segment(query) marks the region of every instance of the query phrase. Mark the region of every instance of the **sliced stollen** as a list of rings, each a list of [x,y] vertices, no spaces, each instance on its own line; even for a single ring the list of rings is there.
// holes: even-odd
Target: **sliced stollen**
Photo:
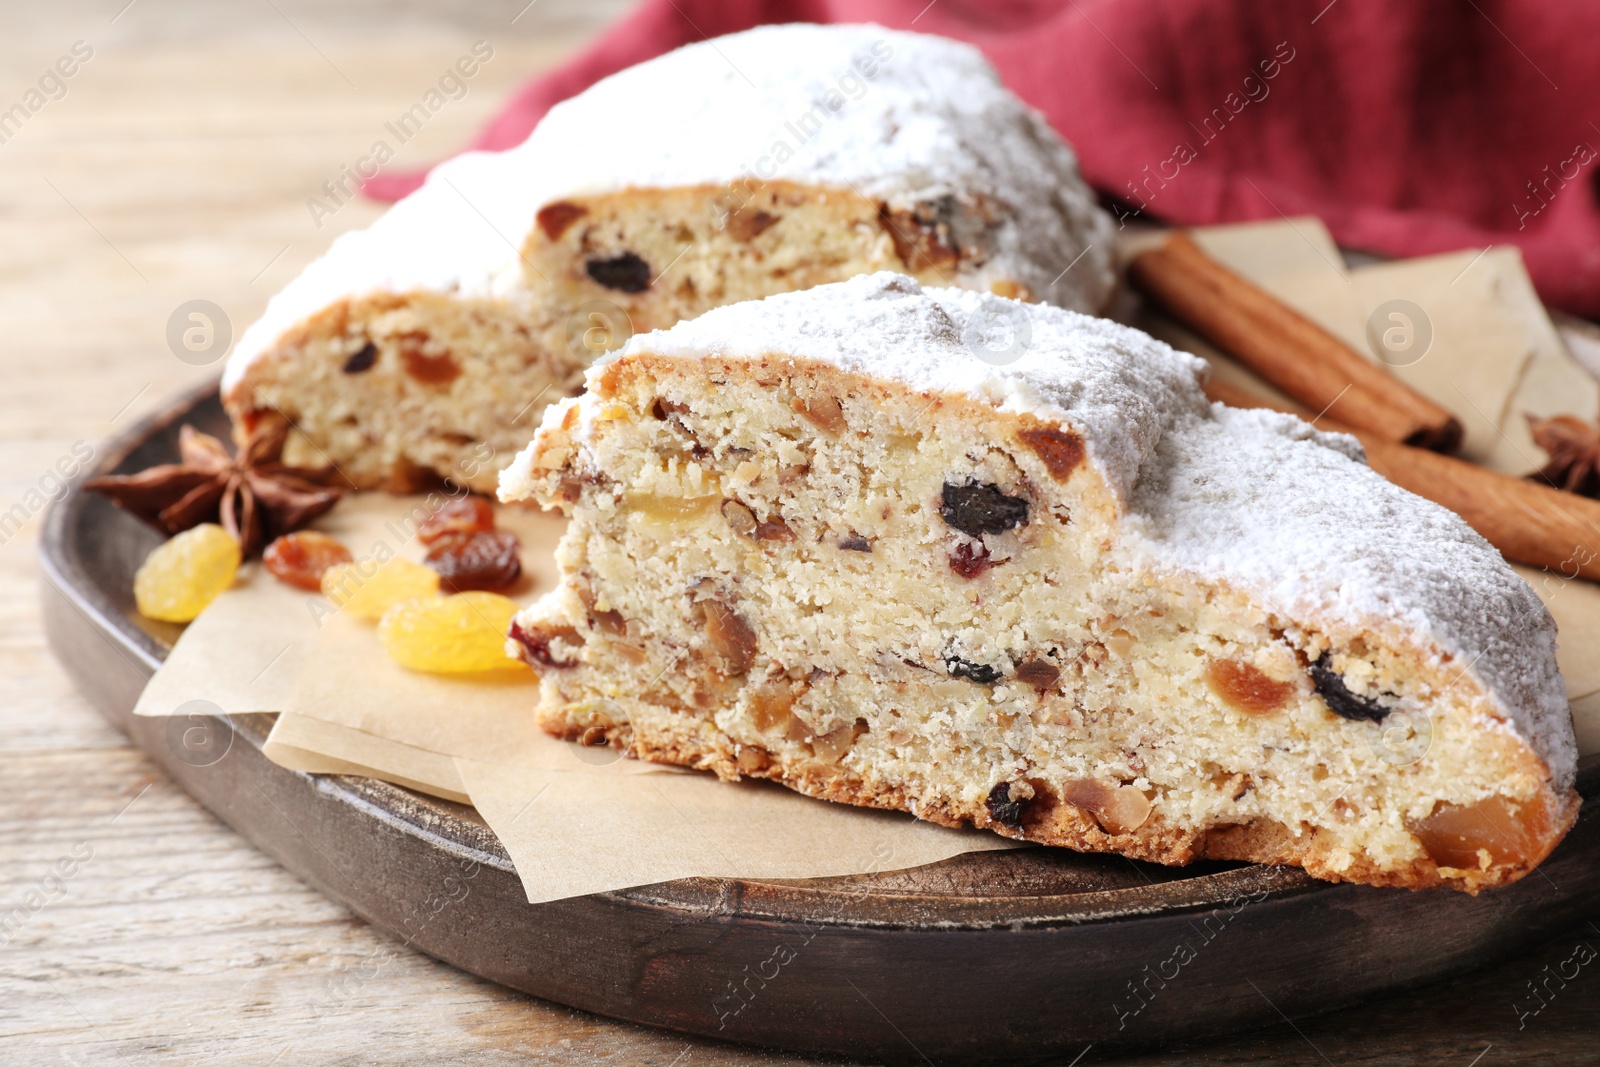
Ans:
[[[292,461],[337,464],[357,485],[403,487],[440,475],[485,490],[529,435],[545,405],[577,389],[588,361],[635,331],[665,326],[718,305],[892,268],[930,281],[1099,311],[1113,287],[1111,225],[1082,181],[1074,155],[1040,116],[1003,87],[979,51],[954,41],[867,26],[771,26],[690,46],[622,72],[553,109],[524,144],[505,153],[470,153],[437,168],[422,188],[363,231],[347,234],[284,290],[240,340],[223,381],[224,400],[242,436],[269,419],[290,421]]]
[[[589,370],[586,394],[550,408],[534,441],[501,476],[501,499],[561,507],[572,519],[557,554],[562,584],[515,621],[507,647],[542,671],[538,713],[543,727],[568,739],[617,745],[636,757],[779,781],[813,796],[985,827],[1014,838],[1179,864],[1205,857],[1298,865],[1325,879],[1474,891],[1518,879],[1553,849],[1576,817],[1575,747],[1549,613],[1494,549],[1455,515],[1392,485],[1367,468],[1353,438],[1319,433],[1294,416],[1213,405],[1202,395],[1203,363],[1130,328],[1073,313],[881,274],[717,310],[663,332],[639,336]],[[1015,347],[999,366],[985,337],[1006,322]]]

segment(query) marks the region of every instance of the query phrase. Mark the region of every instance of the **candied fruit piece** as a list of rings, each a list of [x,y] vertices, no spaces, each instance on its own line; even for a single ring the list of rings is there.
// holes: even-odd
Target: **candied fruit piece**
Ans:
[[[739,242],[749,242],[779,221],[781,217],[762,210],[747,212],[741,210],[730,215],[727,220],[726,229]]]
[[[515,602],[499,594],[471,591],[448,597],[426,597],[396,603],[385,612],[378,626],[378,638],[392,659],[408,669],[433,673],[462,673],[522,668],[526,665],[506,654],[506,636],[518,607]]]
[[[822,397],[814,399],[795,398],[791,403],[791,408],[829,436],[837,436],[847,428],[847,423],[840,400],[833,397]]]
[[[768,521],[761,522],[755,530],[754,536],[757,541],[794,542],[797,538],[792,529],[779,517]]]
[[[176,535],[152,551],[136,573],[134,583],[135,600],[140,613],[151,619],[173,622],[190,622],[234,582],[242,557],[239,543],[218,524],[204,523]]]
[[[1051,476],[1058,481],[1067,481],[1073,472],[1083,461],[1086,454],[1082,439],[1077,435],[1046,427],[1023,430],[1018,437],[1042,460]]]
[[[550,241],[558,241],[572,224],[590,212],[586,206],[568,201],[555,201],[545,205],[536,213],[536,220],[540,228]]]
[[[440,575],[430,568],[396,556],[376,566],[370,561],[336,565],[324,572],[321,585],[322,591],[335,606],[361,618],[378,621],[395,604],[420,598],[438,596],[440,587]]]
[[[460,365],[449,351],[437,352],[429,350],[431,340],[428,334],[421,332],[408,332],[397,335],[401,361],[405,371],[411,378],[424,385],[446,385],[459,377],[461,370]]]
[[[1111,834],[1122,834],[1134,832],[1147,821],[1152,811],[1152,805],[1142,791],[1131,785],[1115,785],[1097,780],[1089,779],[1067,782],[1062,789],[1062,799],[1090,814],[1105,832]]]
[[[263,561],[267,570],[283,582],[302,589],[317,591],[321,589],[322,575],[332,566],[352,562],[352,556],[346,547],[334,538],[320,532],[307,530],[283,535],[271,542],[263,552]]]
[[[518,648],[517,655],[522,661],[535,668],[568,669],[578,665],[577,651],[584,643],[582,636],[572,627],[526,629],[519,623],[513,622],[507,632],[507,639]],[[575,658],[565,658],[563,651],[572,651]]]
[[[1469,870],[1479,870],[1498,865],[1523,866],[1541,859],[1542,840],[1548,836],[1547,818],[1542,805],[1516,803],[1496,794],[1468,806],[1442,802],[1427,816],[1409,827],[1431,860],[1438,866]]]
[[[492,504],[485,498],[473,495],[447,499],[437,507],[426,513],[418,523],[417,536],[422,543],[430,545],[447,535],[491,530],[495,529],[495,516]]]
[[[439,573],[442,586],[453,592],[506,589],[521,576],[520,541],[513,532],[502,530],[480,530],[448,535],[435,542],[426,557],[426,564]]]
[[[743,675],[750,670],[758,649],[758,637],[752,627],[729,606],[717,600],[706,600],[695,605],[695,612],[701,623],[710,648],[719,660],[724,672],[731,676]]]
[[[714,512],[720,512],[721,498],[709,496],[695,497],[671,497],[653,494],[630,493],[624,499],[624,505],[630,512],[639,516],[642,523],[647,527],[663,532],[668,532],[680,527],[698,524]]]
[[[750,508],[737,500],[724,500],[720,510],[731,529],[738,535],[754,538],[759,525],[758,521]]]
[[[1250,715],[1269,715],[1281,709],[1297,689],[1293,682],[1274,680],[1252,664],[1237,659],[1212,659],[1205,670],[1205,682],[1214,694],[1230,707]]]

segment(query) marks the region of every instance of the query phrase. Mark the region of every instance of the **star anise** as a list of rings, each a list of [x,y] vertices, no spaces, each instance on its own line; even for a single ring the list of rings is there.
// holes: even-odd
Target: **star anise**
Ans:
[[[280,461],[289,426],[281,422],[256,435],[235,456],[220,440],[187,424],[180,428],[179,447],[181,463],[158,465],[132,475],[94,478],[85,485],[171,536],[205,522],[218,522],[239,541],[244,558],[254,557],[269,540],[300,528],[330,510],[344,494],[342,489],[327,485],[328,472],[288,466]]]
[[[1548,454],[1548,462],[1534,477],[1543,479],[1561,489],[1592,498],[1600,498],[1600,426],[1571,415],[1560,415],[1549,418],[1539,418],[1529,415],[1528,420],[1534,442]]]

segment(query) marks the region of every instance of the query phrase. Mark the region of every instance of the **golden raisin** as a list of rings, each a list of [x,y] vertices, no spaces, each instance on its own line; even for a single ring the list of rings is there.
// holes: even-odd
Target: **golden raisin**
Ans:
[[[419,598],[437,596],[440,588],[439,574],[430,568],[396,556],[378,565],[368,561],[332,566],[324,573],[321,586],[323,592],[335,606],[361,618],[378,621],[395,604]]]
[[[1205,683],[1217,697],[1230,707],[1247,714],[1259,716],[1271,714],[1281,709],[1295,692],[1297,686],[1291,681],[1279,681],[1271,678],[1252,664],[1236,659],[1211,659],[1205,671]]]
[[[320,590],[322,576],[330,566],[352,562],[351,553],[337,540],[321,532],[306,530],[280,536],[270,543],[263,552],[263,562],[267,570],[283,582],[296,587],[313,591]]]
[[[385,612],[378,626],[378,637],[392,660],[409,669],[433,673],[462,673],[525,668],[524,664],[506,653],[506,636],[518,607],[512,600],[498,594],[474,591],[448,597],[427,597],[397,603]]]
[[[149,618],[168,622],[189,622],[195,618],[218,596],[233,584],[242,558],[239,544],[218,524],[204,523],[176,535],[152,551],[135,575],[134,592],[138,611]]]
[[[437,507],[425,514],[418,524],[417,533],[418,539],[425,544],[431,544],[449,534],[493,530],[495,526],[495,515],[491,503],[483,497],[469,495],[463,497],[447,499]]]

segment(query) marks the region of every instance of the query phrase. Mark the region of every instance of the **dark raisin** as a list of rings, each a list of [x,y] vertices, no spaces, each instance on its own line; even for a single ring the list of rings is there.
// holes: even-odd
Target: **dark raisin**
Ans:
[[[1321,695],[1331,710],[1342,718],[1358,721],[1382,722],[1391,710],[1371,698],[1352,693],[1340,675],[1325,664],[1325,656],[1310,664],[1310,671],[1316,691]]]
[[[379,354],[377,346],[370,340],[364,344],[362,348],[348,358],[342,369],[345,374],[356,374],[370,370],[374,365]]]
[[[861,535],[853,532],[839,540],[838,548],[845,551],[872,552],[873,548],[872,541]]]
[[[991,818],[996,822],[1014,829],[1022,828],[1024,814],[1029,801],[1025,799],[1012,799],[1010,783],[1002,782],[992,788],[986,799],[986,806]]]
[[[965,678],[980,684],[992,684],[1003,678],[1003,671],[990,665],[970,662],[948,653],[943,660],[951,677]]]
[[[986,549],[980,542],[976,547],[969,543],[959,544],[949,558],[949,566],[952,571],[963,578],[972,579],[984,573],[994,565]]]
[[[1030,505],[1026,500],[1006,495],[994,484],[969,481],[965,483],[946,482],[943,487],[940,514],[948,525],[974,537],[986,534],[998,534],[1017,526],[1027,524]]]
[[[647,262],[632,252],[625,252],[614,257],[589,260],[586,265],[587,274],[596,282],[610,289],[631,293],[644,292],[651,284],[651,269]]]
[[[442,587],[452,592],[505,589],[521,576],[520,541],[514,533],[504,530],[476,530],[446,533],[434,540],[424,562],[439,573]]]
[[[463,497],[448,498],[424,514],[417,522],[416,533],[420,542],[430,545],[447,535],[495,530],[495,517],[492,503],[482,496],[468,495]]]

